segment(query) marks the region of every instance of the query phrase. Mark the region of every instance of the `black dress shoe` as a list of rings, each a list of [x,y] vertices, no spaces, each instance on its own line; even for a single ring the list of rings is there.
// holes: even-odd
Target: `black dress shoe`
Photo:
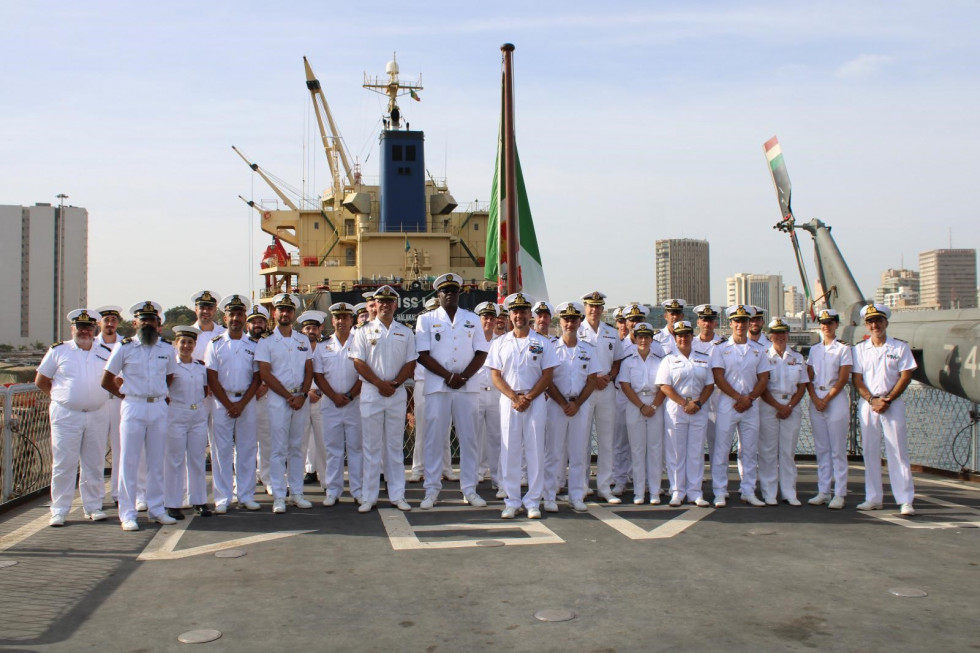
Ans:
[[[209,517],[213,515],[212,511],[206,503],[201,505],[195,505],[194,507],[196,514],[202,517]]]
[[[166,511],[167,515],[177,520],[184,520],[185,517],[181,509],[173,508],[167,508]]]

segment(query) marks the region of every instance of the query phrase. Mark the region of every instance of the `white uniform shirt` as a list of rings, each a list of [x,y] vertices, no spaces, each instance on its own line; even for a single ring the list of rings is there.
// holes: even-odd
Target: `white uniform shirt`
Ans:
[[[745,344],[741,345],[735,343],[732,337],[717,346],[712,351],[711,365],[713,369],[723,369],[725,379],[736,392],[742,395],[748,395],[758,382],[758,374],[771,371],[771,365],[766,354],[766,350],[763,346],[749,338]]]
[[[692,349],[690,356],[686,357],[679,353],[670,355],[664,358],[659,367],[656,378],[657,385],[670,385],[681,397],[689,397],[694,400],[698,399],[706,386],[713,384],[713,376],[710,357]]]
[[[409,328],[398,322],[393,320],[390,327],[386,327],[380,319],[376,318],[362,326],[352,333],[352,341],[348,350],[348,358],[360,360],[367,364],[378,378],[384,381],[393,381],[406,364],[417,359],[414,333]],[[377,387],[365,381],[362,392],[366,397],[378,395]]]
[[[799,384],[808,382],[805,362],[801,354],[787,347],[781,357],[772,345],[767,352],[767,357],[772,368],[768,380],[768,390],[774,397],[782,403],[788,401],[789,397],[797,392]]]
[[[123,338],[117,332],[116,339],[114,343],[106,343],[103,337],[103,333],[99,333],[95,338],[94,341],[101,346],[110,353],[119,346]]]
[[[79,348],[72,339],[51,347],[46,353],[37,369],[38,373],[52,379],[51,400],[72,410],[87,411],[96,410],[103,406],[110,396],[108,392],[101,387],[101,380],[109,355],[105,348],[94,343],[88,351]]]
[[[441,306],[419,316],[416,329],[416,351],[426,351],[449,372],[458,374],[463,372],[478,352],[488,352],[489,345],[483,336],[480,319],[475,313],[458,307],[452,320]],[[424,390],[425,394],[448,390],[445,379],[425,368],[424,379]],[[475,392],[480,388],[472,378],[458,391]]]
[[[217,373],[219,383],[226,393],[234,393],[245,392],[252,383],[254,373],[258,370],[258,366],[254,359],[257,348],[260,340],[253,339],[244,333],[240,339],[232,339],[227,331],[225,333],[209,341],[204,354],[204,361],[206,368]]]
[[[692,350],[710,358],[713,348],[717,345],[721,344],[724,340],[716,336],[712,340],[706,341],[702,340],[699,336],[692,338]]]
[[[105,370],[123,378],[123,386],[119,389],[122,394],[140,398],[153,397],[165,397],[168,391],[166,377],[175,373],[176,363],[172,344],[160,337],[154,345],[143,345],[137,338],[125,338],[109,357]]]
[[[666,326],[654,335],[654,341],[658,342],[661,346],[666,355],[679,353],[676,345],[676,341],[673,333]]]
[[[500,371],[505,382],[515,392],[529,392],[540,379],[544,370],[558,366],[558,361],[554,346],[548,339],[531,330],[526,338],[517,338],[512,331],[494,340],[491,345],[487,360],[487,367]]]
[[[204,388],[207,382],[205,363],[195,359],[188,363],[181,362],[175,351],[175,359],[176,367],[173,381],[169,388],[169,394],[172,404],[184,408],[194,405],[199,409],[203,407],[205,392]]]
[[[338,393],[345,394],[351,390],[359,378],[349,354],[349,350],[354,338],[353,330],[348,336],[346,343],[341,345],[335,333],[319,344],[314,352],[313,363],[315,373],[323,374],[333,390]]]
[[[768,350],[771,346],[771,341],[764,332],[761,332],[759,338],[758,343],[762,345]],[[749,337],[750,341],[752,339],[750,335]]]
[[[213,330],[207,331],[202,330],[198,337],[192,357],[197,360],[204,360],[208,343],[215,338],[224,334],[227,330],[225,327],[217,323],[213,323]],[[195,322],[192,326],[199,329],[201,328],[199,322]]]
[[[284,336],[277,325],[270,335],[260,340],[256,347],[254,359],[256,363],[264,362],[271,364],[271,372],[287,392],[294,394],[301,392],[305,374],[305,365],[307,360],[312,360],[312,349],[308,336],[293,329],[289,337]]]
[[[656,393],[658,384],[656,380],[658,371],[665,358],[651,349],[645,361],[637,352],[623,362],[618,379],[621,382],[629,383],[634,392],[639,395],[648,396]]]
[[[593,330],[587,321],[583,321],[578,330],[577,337],[592,345],[595,350],[595,356],[598,362],[600,374],[608,374],[611,370],[614,362],[626,358],[623,348],[623,342],[619,340],[618,330],[606,323],[600,321],[598,331]]]
[[[582,392],[590,374],[600,373],[599,362],[595,352],[595,348],[588,342],[578,340],[573,348],[568,346],[559,338],[552,342],[558,364],[555,368],[552,383],[561,395],[567,398],[576,397]]]
[[[838,381],[841,366],[853,365],[853,357],[852,348],[847,344],[836,339],[829,345],[820,343],[811,347],[807,361],[807,365],[811,366],[814,371],[813,383],[815,392],[821,397],[825,396]]]
[[[862,374],[864,383],[873,396],[884,396],[894,387],[903,371],[913,370],[917,367],[908,344],[895,338],[887,337],[885,343],[879,347],[874,346],[870,338],[854,346],[852,372]]]
[[[476,383],[477,389],[490,388],[495,388],[491,378],[491,371],[485,362],[469,382]],[[493,342],[501,335],[493,333],[489,342],[486,342],[488,354],[489,349]],[[485,338],[482,329],[479,332],[479,337]]]

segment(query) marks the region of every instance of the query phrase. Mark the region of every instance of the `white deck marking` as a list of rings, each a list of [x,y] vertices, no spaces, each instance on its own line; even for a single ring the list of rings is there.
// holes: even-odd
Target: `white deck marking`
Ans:
[[[301,534],[315,532],[315,530],[282,531],[233,539],[211,544],[175,550],[177,545],[193,520],[193,516],[173,526],[163,526],[136,559],[142,561],[173,560],[199,555],[210,554],[222,550],[242,547],[242,546],[281,539]]]
[[[870,511],[865,514],[883,521],[912,529],[939,529],[962,528],[964,524],[971,524],[980,529],[980,510],[972,507],[939,499],[920,493],[916,493],[916,515],[909,517],[905,517],[896,512],[890,511]],[[933,504],[927,507],[922,506],[922,502]]]
[[[625,512],[641,512],[645,514],[661,511],[674,511],[680,508],[667,506],[622,506],[614,509],[594,503],[589,503],[589,512],[605,524],[628,538],[635,540],[664,539],[674,537],[696,523],[714,512],[714,508],[689,508],[679,515],[662,523],[650,530],[646,530],[618,514]]]
[[[51,514],[48,510],[45,513],[37,518],[27,523],[8,534],[0,537],[0,552],[5,551],[17,545],[31,536],[47,527]],[[69,515],[81,508],[81,502],[80,498],[76,497],[69,510]]]
[[[559,544],[565,542],[540,521],[523,519],[515,520],[502,520],[498,523],[451,523],[432,525],[411,525],[404,513],[395,509],[378,509],[379,513],[393,549],[397,551],[404,550],[425,550],[478,547],[478,542],[488,539],[486,536],[475,539],[459,539],[424,542],[419,540],[416,533],[477,530],[486,531],[499,531],[500,535],[495,535],[493,539],[501,541],[507,546],[545,544]],[[526,537],[512,537],[508,535],[516,531],[522,531]],[[493,512],[498,512],[494,507]]]

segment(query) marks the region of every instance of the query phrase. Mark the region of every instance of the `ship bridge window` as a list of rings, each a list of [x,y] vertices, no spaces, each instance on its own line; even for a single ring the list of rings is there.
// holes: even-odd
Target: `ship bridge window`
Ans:
[[[479,229],[479,223],[475,222],[473,224],[473,229],[474,231],[478,231]]]
[[[314,221],[313,224],[315,230],[318,230],[319,228],[319,223],[316,221]]]
[[[405,152],[405,161],[416,161],[416,147],[411,145],[407,145]]]
[[[401,145],[392,145],[392,161],[403,161],[403,151]]]

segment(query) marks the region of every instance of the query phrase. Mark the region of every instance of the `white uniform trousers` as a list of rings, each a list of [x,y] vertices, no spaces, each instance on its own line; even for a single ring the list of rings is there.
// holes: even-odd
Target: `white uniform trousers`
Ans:
[[[52,453],[51,513],[64,516],[70,511],[77,477],[83,507],[86,513],[101,510],[105,493],[104,482],[104,466],[108,425],[108,405],[104,404],[101,408],[85,412],[71,409],[52,401],[49,407]]]
[[[449,444],[450,424],[454,425],[459,444],[460,458],[460,489],[464,496],[475,492],[478,478],[479,449],[476,435],[477,429],[477,413],[479,401],[477,393],[456,391],[436,392],[426,395],[424,450],[425,494],[437,493],[441,490],[445,448]]]
[[[321,488],[326,488],[326,451],[324,447],[322,420],[322,411],[321,407],[324,401],[330,401],[322,397],[317,403],[310,405],[310,414],[309,425],[307,429],[307,439],[304,451],[305,457],[305,472],[317,474]]]
[[[866,500],[872,503],[883,503],[883,492],[881,470],[881,442],[884,438],[890,485],[895,502],[899,504],[912,503],[914,499],[914,489],[908,452],[905,405],[901,398],[893,401],[885,413],[879,414],[871,410],[870,404],[862,399],[859,403],[859,416],[862,433],[862,443],[865,472]]]
[[[296,411],[288,405],[285,399],[277,394],[270,392],[268,396],[268,409],[270,428],[270,481],[274,499],[286,498],[287,477],[288,473],[288,486],[294,495],[303,493],[304,462],[304,448],[306,429],[309,419],[310,401],[304,401],[302,408]]]
[[[816,456],[818,481],[818,493],[831,494],[832,481],[834,495],[844,497],[847,493],[848,462],[847,455],[847,442],[850,417],[849,403],[846,394],[842,392],[832,400],[824,411],[817,411],[811,402],[809,408],[809,415]]]
[[[687,500],[693,502],[703,497],[703,491],[705,436],[709,419],[709,412],[703,409],[694,415],[685,414],[683,406],[669,400],[664,403],[664,425],[667,472],[671,493],[680,493],[682,501],[686,495]]]
[[[661,481],[664,465],[664,411],[662,406],[652,417],[648,418],[642,415],[639,409],[629,401],[626,407],[625,418],[631,454],[631,465],[633,480],[633,491],[635,496],[643,498],[648,486],[651,497],[660,495]],[[652,402],[653,397],[646,397]]]
[[[112,394],[106,404],[106,408],[108,419],[108,434],[109,450],[111,451],[112,459],[110,478],[110,493],[111,497],[114,501],[118,501],[118,479],[120,466],[118,462],[120,455],[120,440],[119,429],[120,423],[121,399]]]
[[[617,408],[619,391],[610,383],[604,390],[595,389],[588,399],[590,429],[594,421],[597,446],[597,469],[596,476],[597,488],[600,494],[608,493],[613,483],[614,442],[617,423]],[[591,451],[588,446],[585,453],[586,458],[584,464],[589,466],[591,461]],[[585,481],[588,483],[588,474]]]
[[[584,501],[587,481],[586,453],[589,447],[590,414],[583,406],[573,417],[567,417],[559,404],[554,401],[547,401],[544,458],[543,500],[555,502],[567,462],[568,468],[568,492],[570,501]]]
[[[802,409],[798,404],[787,419],[776,418],[776,409],[762,401],[759,407],[760,423],[758,453],[758,474],[760,487],[763,498],[767,500],[777,500],[777,491],[784,501],[797,498],[796,488],[797,470],[795,460],[795,452],[801,427]]]
[[[614,484],[624,484],[628,482],[632,464],[630,454],[630,449],[626,419],[626,407],[629,403],[622,391],[616,390],[616,398],[615,425],[614,429],[612,479]]]
[[[268,392],[264,397],[254,399],[255,409],[257,452],[257,478],[267,487],[271,489],[269,462],[271,455],[270,425],[269,421],[268,401]]]
[[[404,499],[405,487],[404,460],[403,448],[407,407],[407,390],[400,386],[392,397],[383,397],[379,395],[360,397],[360,408],[362,423],[362,437],[363,465],[361,491],[363,503],[377,504],[380,489],[380,475],[384,461],[384,472],[389,500],[393,503]]]
[[[339,498],[343,492],[345,449],[348,473],[350,495],[356,499],[361,498],[362,477],[363,473],[360,398],[358,397],[340,409],[326,397],[320,402],[322,418],[324,448],[326,452],[326,476],[322,481],[326,486],[326,493]]]
[[[715,497],[728,496],[728,469],[729,455],[735,431],[738,430],[738,459],[741,478],[740,492],[747,495],[754,493],[757,479],[758,454],[759,414],[758,402],[754,402],[750,408],[741,414],[733,409],[734,401],[729,397],[725,396],[719,399],[716,426],[716,438],[711,458],[713,488]]]
[[[480,462],[479,472],[488,472],[494,489],[500,487],[501,479],[499,470],[500,450],[500,392],[494,387],[480,387],[477,417],[477,435],[479,444]]]
[[[704,439],[706,443],[709,458],[713,451],[716,430],[717,412],[720,394],[720,390],[716,387],[708,401],[707,407],[707,411],[703,410],[698,414],[706,412],[707,420]]]
[[[506,493],[505,506],[517,508],[523,504],[525,508],[538,508],[542,497],[544,476],[543,472],[545,435],[546,403],[543,396],[537,397],[523,413],[514,410],[510,399],[501,394],[500,399],[501,429],[501,444],[500,471],[504,489]],[[527,493],[521,498],[522,452],[526,459],[528,487]]]
[[[425,475],[425,463],[426,421],[426,403],[428,396],[424,395],[424,382],[417,381],[415,387],[414,394],[415,436],[412,463],[412,474]],[[442,475],[449,476],[452,471],[450,442],[451,435],[448,426],[443,440],[443,462],[440,474],[440,481]]]
[[[168,508],[182,508],[186,485],[188,500],[191,505],[201,505],[207,502],[206,473],[206,453],[208,441],[208,415],[203,402],[194,409],[173,403],[168,406],[168,422],[164,464],[164,505]]]
[[[228,507],[236,493],[240,504],[254,499],[257,451],[256,401],[250,401],[238,418],[230,418],[225,407],[217,403],[212,412],[212,421],[213,435],[211,455],[214,502],[216,507]]]
[[[164,513],[164,461],[168,424],[168,407],[162,397],[149,404],[145,399],[128,397],[122,401],[120,431],[121,457],[119,504],[119,517],[121,522],[136,519],[137,486],[141,463],[141,456],[145,453],[146,476],[145,499],[150,514],[156,516]]]

